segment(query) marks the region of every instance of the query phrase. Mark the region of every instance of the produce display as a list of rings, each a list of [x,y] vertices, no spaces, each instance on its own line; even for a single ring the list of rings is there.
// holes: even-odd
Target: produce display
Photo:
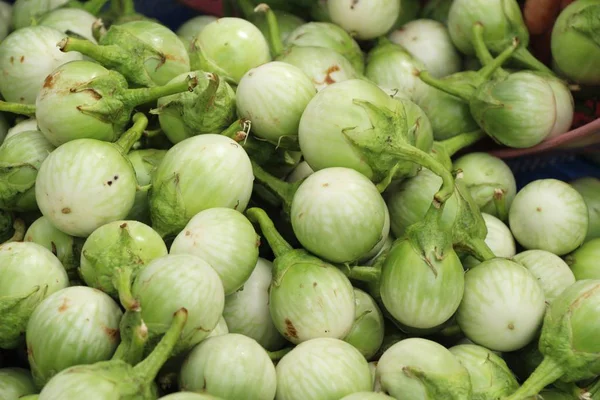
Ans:
[[[283,0],[238,0],[224,2],[226,16],[193,15],[178,28],[142,14],[131,0],[19,0],[0,3],[0,400],[386,400],[600,400],[600,176],[587,176],[569,181],[547,178],[521,184],[505,161],[487,152],[486,143],[508,149],[528,149],[562,135],[577,125],[578,95],[598,90],[600,77],[600,0],[577,0],[561,8],[550,37],[553,63],[537,58],[529,45],[535,18],[515,0]]]

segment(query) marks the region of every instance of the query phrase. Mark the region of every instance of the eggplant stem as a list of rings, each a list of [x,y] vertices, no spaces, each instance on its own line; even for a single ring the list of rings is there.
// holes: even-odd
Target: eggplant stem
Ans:
[[[423,166],[442,178],[442,185],[437,193],[435,194],[434,199],[437,203],[442,204],[451,197],[454,191],[454,179],[450,171],[429,154],[411,145],[403,143],[399,143],[394,145],[397,155],[402,158]]]
[[[485,44],[483,35],[484,31],[484,25],[480,22],[476,22],[473,26],[472,32],[473,34],[473,40],[472,40],[477,59],[478,59],[483,66],[490,64],[494,59],[492,55],[488,50]]]
[[[564,375],[563,365],[546,356],[542,362],[516,392],[504,399],[505,400],[525,400],[535,396],[547,386],[560,378]]]
[[[274,12],[267,4],[261,2],[254,10],[254,12],[260,12],[265,13],[265,17],[267,21],[267,27],[268,31],[267,34],[273,58],[276,58],[283,53],[283,44],[280,33],[280,30],[276,14]]]
[[[292,183],[286,182],[279,179],[265,171],[264,169],[253,160],[251,160],[253,171],[256,181],[279,197],[283,203],[284,210],[289,216],[294,195],[304,180]]]
[[[491,61],[482,67],[478,72],[479,75],[482,79],[487,80],[496,72],[515,54],[519,47],[520,42],[517,36],[512,41],[511,45],[509,46],[495,58]],[[487,48],[484,47],[486,52],[488,52]]]
[[[188,317],[188,312],[186,308],[181,308],[175,313],[170,327],[163,336],[158,344],[148,357],[134,367],[134,373],[145,382],[149,384],[153,381],[164,364],[170,358],[174,348],[180,337],[186,325]]]
[[[137,112],[133,117],[133,125],[130,129],[123,133],[119,139],[115,143],[120,149],[123,154],[127,154],[135,142],[137,142],[142,136],[144,132],[148,125],[148,120],[145,114]]]
[[[259,208],[255,207],[246,211],[246,215],[249,220],[254,223],[258,223],[263,235],[266,239],[276,257],[279,257],[293,250],[293,247],[282,237],[265,211]]]
[[[22,115],[29,116],[34,116],[36,111],[36,106],[32,104],[26,104],[7,102],[0,100],[0,112],[5,112]]]
[[[474,131],[470,132],[463,133],[442,141],[438,142],[438,144],[442,145],[446,151],[449,156],[451,157],[461,150],[476,143],[477,142],[487,136],[483,131],[478,129]]]
[[[380,280],[381,273],[381,269],[373,266],[354,266],[356,267],[351,267],[347,270],[345,272],[348,278],[352,280],[368,283],[374,283]]]
[[[214,105],[216,94],[220,84],[220,79],[218,75],[211,73],[206,73],[205,76],[208,81],[208,85],[206,89],[195,99],[194,104],[194,109],[204,114],[210,112],[210,110]]]
[[[198,83],[197,77],[189,75],[184,81],[171,83],[161,86],[157,86],[146,88],[139,88],[129,89],[119,96],[120,98],[125,104],[133,106],[144,104],[158,99],[159,98],[180,93],[187,91],[192,92]]]
[[[114,281],[114,285],[119,295],[119,299],[121,303],[126,310],[133,311],[135,312],[140,311],[140,304],[138,300],[134,297],[131,291],[132,282],[132,278],[133,272],[131,268],[119,268],[115,270]]]
[[[82,39],[71,37],[66,37],[57,43],[57,47],[63,52],[76,51],[93,59],[99,63],[110,68],[112,68],[127,63],[131,56],[127,51],[116,45],[98,45],[86,39]]]
[[[468,243],[462,243],[461,245],[465,247],[471,254],[473,256],[477,259],[482,262],[490,260],[496,258],[496,256],[493,252],[485,242],[484,240],[476,238],[471,238]]]
[[[545,73],[551,76],[556,76],[552,70],[530,53],[528,49],[524,47],[517,49],[511,57],[526,67],[533,70]]]
[[[468,86],[459,86],[451,83],[443,79],[433,78],[428,71],[424,70],[419,72],[418,76],[423,82],[432,87],[457,97],[467,103],[469,102],[475,91],[474,87]]]

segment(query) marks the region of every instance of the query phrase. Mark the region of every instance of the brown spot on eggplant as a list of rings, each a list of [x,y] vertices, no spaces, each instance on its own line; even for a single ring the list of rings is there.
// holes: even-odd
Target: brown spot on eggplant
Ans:
[[[513,330],[515,329],[514,324],[510,323],[508,324],[508,328],[509,330]]]
[[[318,286],[317,282],[313,282],[313,288],[316,288]]]
[[[126,222],[125,222],[119,226],[121,227],[119,228],[124,229],[128,227],[126,226],[128,226]]]
[[[324,81],[327,85],[330,85],[337,82],[336,81],[331,75],[332,74],[335,72],[340,71],[340,66],[335,64],[331,66],[326,70],[326,75]]]
[[[57,72],[55,73],[49,74],[44,81],[43,88],[51,89],[53,88],[55,83],[56,83],[57,78],[60,73],[61,72]]]
[[[73,211],[68,207],[63,207],[65,208],[62,208],[61,212],[64,214],[69,214]]]
[[[541,212],[542,210],[542,208],[541,207],[537,207],[536,210],[537,212]]]
[[[286,317],[285,322],[286,327],[285,332],[285,336],[287,336],[291,338],[298,338],[298,333],[295,327],[292,322],[288,319]]]
[[[14,58],[12,55],[10,58],[10,63],[13,64],[14,64]]]
[[[69,299],[65,297],[63,300],[62,304],[59,306],[58,311],[61,313],[66,311],[69,307]]]
[[[190,236],[191,235],[191,231],[187,230],[185,232],[185,236]]]
[[[108,335],[111,341],[115,342],[119,341],[120,337],[120,333],[118,329],[115,329],[103,326],[102,328],[104,332]]]
[[[25,57],[23,56],[21,56],[19,61],[21,62],[19,63],[24,63]]]

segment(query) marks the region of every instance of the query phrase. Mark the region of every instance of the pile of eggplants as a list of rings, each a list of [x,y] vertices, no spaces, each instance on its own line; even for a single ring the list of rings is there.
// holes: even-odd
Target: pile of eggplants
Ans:
[[[225,0],[224,17],[194,16],[175,28],[144,15],[131,0],[17,0],[10,4],[0,0],[0,399],[53,400],[97,399],[176,400],[471,400],[596,399],[600,391],[600,179],[590,176],[567,182],[546,177],[521,185],[506,162],[484,151],[487,144],[525,150],[570,131],[574,121],[574,90],[589,91],[600,84],[600,0],[577,0],[560,12],[551,34],[553,65],[545,65],[528,50],[530,38],[517,0],[439,0],[422,4],[416,0]]]

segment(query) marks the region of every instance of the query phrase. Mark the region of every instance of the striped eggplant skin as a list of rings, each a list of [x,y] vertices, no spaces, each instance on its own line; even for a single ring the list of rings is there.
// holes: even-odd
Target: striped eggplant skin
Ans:
[[[35,243],[21,242],[10,242],[0,245],[0,348],[5,349],[15,348],[22,343],[22,335],[25,331],[29,320],[36,307],[47,297],[67,287],[69,283],[65,269],[55,255],[45,248]]]
[[[389,235],[389,222],[385,233],[383,229],[389,220],[388,209],[376,186],[361,173],[349,168],[326,168],[311,175],[302,183],[293,198],[290,216],[294,233],[304,248],[321,258],[328,261],[337,263],[352,262],[363,258],[367,255]]]
[[[54,10],[44,15],[39,22],[39,25],[48,26],[56,29],[67,34],[67,32],[71,32],[84,38],[96,44],[96,40],[93,35],[92,28],[98,17],[83,9],[68,7]]]
[[[208,24],[192,41],[189,51],[192,70],[201,70],[215,73],[228,81],[237,85],[245,73],[251,69],[271,61],[271,56],[269,46],[264,36],[258,28],[250,22],[241,18],[225,17]]]
[[[186,139],[169,149],[153,175],[152,186],[149,193],[150,209],[153,227],[161,236],[176,235],[180,233],[191,219],[201,211],[216,207],[227,207],[243,212],[248,204],[252,192],[254,177],[250,160],[244,148],[228,137],[216,134],[205,134]]]
[[[408,338],[395,344],[385,351],[377,365],[377,376],[380,381],[383,392],[399,400],[421,400],[448,399],[459,400],[471,398],[472,388],[468,371],[450,351],[441,345],[430,340],[419,338]]]
[[[378,351],[383,341],[384,335],[384,320],[383,315],[377,304],[371,296],[362,290],[354,288],[356,311],[356,318],[352,328],[344,340],[352,345],[360,351],[367,360],[370,360]]]
[[[41,216],[30,225],[25,233],[24,241],[36,243],[44,247],[53,253],[59,260],[64,268],[67,272],[70,281],[74,282],[80,279],[77,269],[80,263],[80,253],[83,242],[80,238],[76,238],[59,230],[45,217]]]
[[[589,223],[588,210],[584,199],[573,187],[566,183],[555,179],[540,179],[530,183],[518,192],[509,211],[509,226],[516,240],[526,249],[534,249],[545,250],[560,256],[564,255],[578,248],[584,241],[586,237]]]
[[[516,378],[506,363],[501,357],[490,350],[484,347],[472,344],[454,345],[449,350],[469,372],[473,393],[473,400],[479,400],[498,399],[503,398],[511,394],[518,389],[519,384]]]
[[[345,57],[352,65],[360,76],[364,71],[364,55],[357,41],[347,32],[342,27],[330,22],[309,22],[298,27],[286,38],[285,43],[288,49],[295,47],[321,47],[333,50]]]
[[[37,211],[38,207],[35,196],[35,185],[38,173],[42,163],[55,148],[44,136],[39,130],[30,130],[8,138],[0,145],[0,205],[3,209],[23,212],[32,211]]]
[[[268,351],[276,351],[283,347],[286,341],[276,328],[271,316],[269,306],[269,292],[273,274],[273,263],[260,257],[249,278],[239,290],[226,297],[223,314],[230,332],[242,334],[255,340]]]
[[[349,333],[354,323],[355,315],[355,302],[353,288],[349,280],[339,269],[313,256],[308,256],[305,250],[294,250],[276,258],[274,262],[274,275],[269,295],[269,305],[271,317],[277,329],[286,339],[295,344],[301,343],[311,339],[326,337],[342,339]]]
[[[276,60],[294,65],[303,71],[305,75],[310,78],[317,91],[322,90],[334,83],[357,78],[361,76],[355,69],[351,62],[341,54],[330,48],[313,46],[292,46],[284,51]]]
[[[393,26],[401,10],[401,4],[400,0],[375,0],[365,1],[343,0],[329,0],[327,3],[327,10],[332,21],[342,27],[354,37],[361,40],[369,40],[374,39],[387,33]]]
[[[250,276],[258,260],[260,240],[251,222],[240,212],[233,209],[222,207],[215,207],[200,212],[193,217],[183,230],[175,239],[170,249],[170,254],[190,254],[200,257],[210,265],[219,275],[223,284],[226,297],[241,288]]]
[[[54,28],[43,26],[33,26],[17,30],[7,36],[0,44],[0,68],[3,72],[3,77],[0,81],[0,93],[6,101],[28,104],[35,104],[36,98],[42,87],[47,76],[60,66],[74,60],[80,60],[84,57],[79,52],[63,53],[55,45],[64,38],[65,34]]]
[[[65,143],[50,154],[41,165],[36,181],[36,197],[41,213],[60,230],[72,236],[86,237],[99,227],[107,223],[125,218],[133,205],[137,188],[137,182],[134,170],[131,164],[115,144],[92,139],[80,139]]]
[[[341,340],[332,338],[318,338],[304,342],[297,346],[280,360],[276,367],[277,377],[277,400],[336,400],[353,393],[372,390],[372,378],[369,366],[363,355],[351,345]]]
[[[274,144],[279,144],[282,137],[297,137],[300,119],[306,107],[317,91],[309,77],[299,68],[291,64],[279,61],[273,61],[251,69],[245,74],[240,81],[236,91],[236,100],[238,115],[252,121],[252,132],[258,136]]]
[[[230,333],[229,330],[226,320],[221,316],[216,326],[211,332],[208,336],[209,337],[218,336]]]
[[[521,265],[508,259],[495,258],[484,262],[466,272],[464,296],[456,315],[456,321],[466,337],[475,343],[491,350],[506,352],[520,349],[532,341],[536,336],[541,325],[546,309],[545,296],[542,288],[534,275]]]
[[[15,30],[31,26],[34,18],[36,19],[52,10],[62,7],[70,0],[18,0],[14,2],[13,9],[13,14],[12,27]]]
[[[225,300],[223,286],[218,274],[207,262],[196,256],[185,254],[172,254],[155,259],[140,271],[132,287],[132,295],[140,302],[142,318],[148,328],[149,339],[151,343],[158,339],[170,328],[173,318],[173,314],[182,307],[188,309],[188,319],[180,339],[175,347],[173,356],[191,348],[206,338],[217,325],[222,314]]]
[[[380,291],[383,303],[390,314],[399,322],[411,328],[426,329],[437,327],[450,319],[458,308],[464,294],[464,270],[459,258],[452,248],[451,240],[438,240],[436,244],[426,245],[409,230],[407,237],[397,240],[392,247],[383,265],[381,280]]]
[[[566,262],[559,257],[549,252],[542,250],[528,250],[515,255],[512,259],[527,268],[538,280],[544,292],[546,301],[549,304],[567,288],[576,282],[576,278],[574,273]]]
[[[22,121],[18,122],[9,129],[8,130],[4,139],[5,140],[12,136],[22,132],[33,130],[38,130],[38,126],[36,118],[30,118]]]
[[[0,397],[4,400],[17,400],[24,396],[35,394],[37,393],[37,389],[34,384],[30,371],[22,368],[2,368],[0,371]]]
[[[61,290],[48,297],[36,308],[27,325],[26,338],[28,357],[35,384],[40,389],[57,373],[75,365],[92,364],[110,359],[114,353],[119,343],[119,323],[123,314],[117,303],[108,295],[96,289],[83,286],[73,286]]]
[[[240,334],[231,333],[205,340],[193,349],[182,366],[180,376],[180,388],[185,391],[200,392],[228,399],[271,400],[275,398],[277,384],[275,367],[266,351],[255,340]]]

